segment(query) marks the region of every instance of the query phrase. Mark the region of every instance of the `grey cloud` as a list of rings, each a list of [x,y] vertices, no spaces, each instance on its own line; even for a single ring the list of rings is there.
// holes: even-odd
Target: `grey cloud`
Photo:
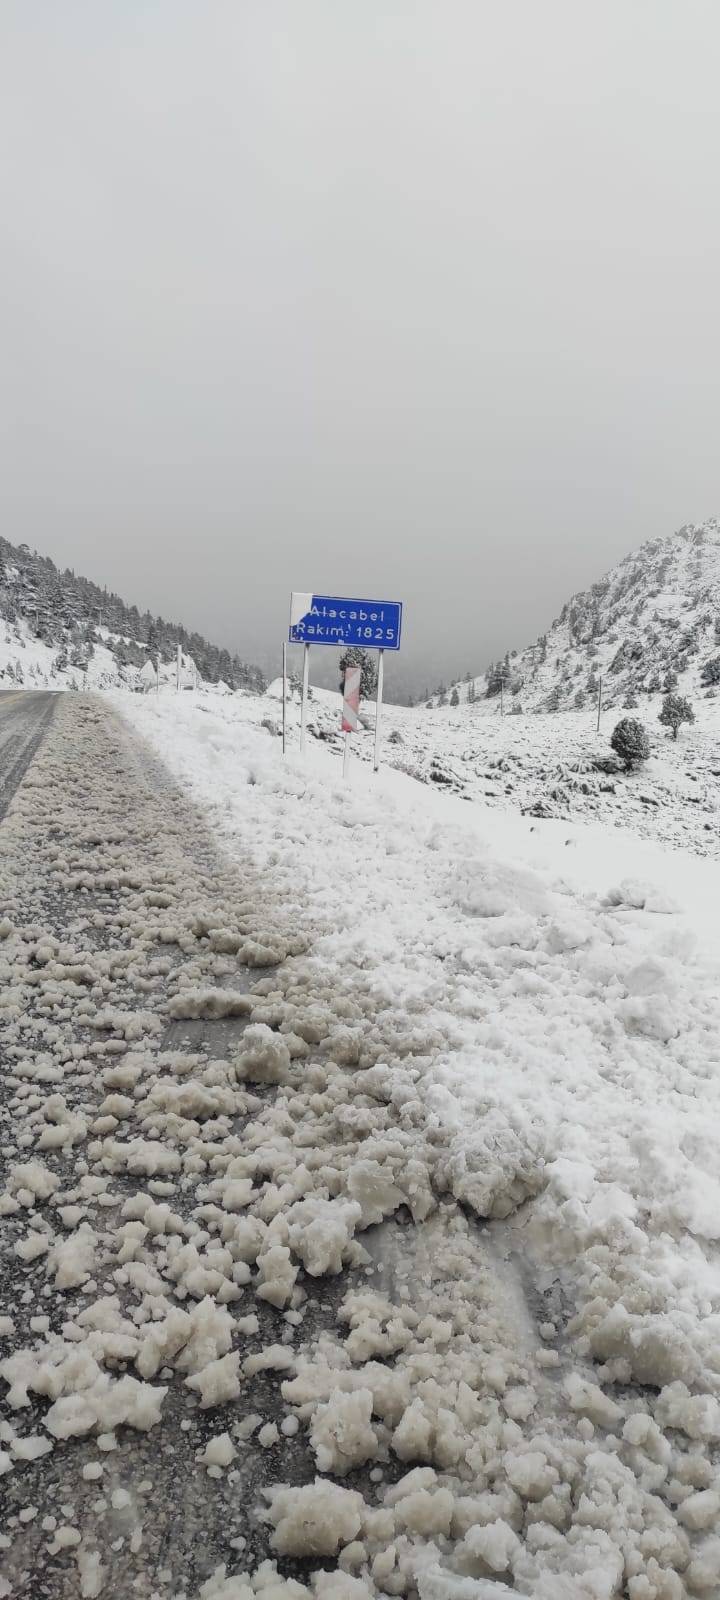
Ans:
[[[422,684],[523,644],[555,615],[563,600],[638,542],[718,511],[718,127],[715,79],[720,13],[704,0],[608,0],[600,7],[569,0],[381,4],[328,0],[129,4],[124,0],[8,0],[3,10],[0,118],[3,384],[0,396],[0,499],[4,532],[259,659],[281,643],[291,587],[403,598],[407,612],[402,668]]]

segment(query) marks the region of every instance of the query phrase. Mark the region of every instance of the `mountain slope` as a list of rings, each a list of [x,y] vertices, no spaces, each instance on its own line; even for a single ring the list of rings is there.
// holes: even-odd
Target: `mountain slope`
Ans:
[[[450,699],[493,699],[503,688],[508,710],[541,711],[580,709],[597,695],[601,675],[604,704],[628,706],[677,684],[678,690],[691,696],[709,692],[720,679],[720,521],[712,519],[701,525],[688,525],[669,537],[652,540],[628,556],[588,590],[571,597],[548,632],[521,653],[509,652],[503,660],[493,664],[485,675],[450,687]],[[432,704],[442,703],[442,696],[434,695]]]
[[[6,688],[17,684],[29,687],[138,687],[156,680],[156,663],[160,663],[160,676],[175,680],[177,645],[181,645],[183,680],[259,691],[265,683],[261,671],[181,626],[128,605],[118,596],[67,569],[61,572],[50,559],[0,538],[0,686]]]

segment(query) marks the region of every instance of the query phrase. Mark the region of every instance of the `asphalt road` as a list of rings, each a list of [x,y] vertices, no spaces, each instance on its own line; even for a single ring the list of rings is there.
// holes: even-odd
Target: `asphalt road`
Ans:
[[[4,815],[13,796],[43,738],[54,712],[58,697],[57,692],[16,690],[0,692],[0,820]]]

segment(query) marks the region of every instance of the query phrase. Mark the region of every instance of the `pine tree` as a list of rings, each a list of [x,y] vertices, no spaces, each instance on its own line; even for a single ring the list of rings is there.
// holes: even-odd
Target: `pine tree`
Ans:
[[[454,708],[459,706],[459,696],[457,687],[454,687],[451,694],[450,701],[450,706]]]
[[[648,758],[651,749],[649,737],[643,725],[638,719],[627,717],[620,720],[614,728],[610,742],[612,748],[622,761],[628,771],[632,770]]]
[[[665,697],[658,719],[660,723],[669,727],[672,731],[673,740],[677,740],[678,730],[683,722],[693,723],[695,719],[692,707],[688,699],[683,696],[672,693]]]

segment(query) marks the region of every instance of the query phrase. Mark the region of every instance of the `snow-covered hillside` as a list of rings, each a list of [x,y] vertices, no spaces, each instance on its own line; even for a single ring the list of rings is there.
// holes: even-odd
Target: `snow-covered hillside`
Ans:
[[[158,670],[161,684],[176,683],[177,647],[181,647],[181,680],[183,687],[212,686],[222,692],[230,688],[260,689],[263,683],[262,672],[185,628],[127,605],[120,597],[67,569],[62,573],[52,561],[33,552],[26,545],[14,546],[0,538],[0,687],[77,689],[146,688],[156,685]]]
[[[516,712],[582,709],[597,698],[600,675],[605,703],[630,708],[646,696],[674,686],[691,697],[710,692],[720,681],[720,523],[714,517],[701,525],[688,525],[671,536],[650,541],[631,554],[585,592],[572,596],[546,634],[520,653],[511,651],[480,677],[461,682],[433,698],[433,706],[449,701],[484,703],[500,695],[502,681],[508,709]]]

